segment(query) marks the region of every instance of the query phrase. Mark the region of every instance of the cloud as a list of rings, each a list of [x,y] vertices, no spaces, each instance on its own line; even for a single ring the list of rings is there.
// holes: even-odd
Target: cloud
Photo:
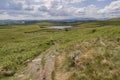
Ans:
[[[118,0],[117,1],[113,1],[112,3],[107,6],[106,6],[102,9],[99,10],[98,13],[102,14],[108,17],[120,17],[120,1]]]
[[[85,3],[89,1],[90,0],[0,0],[0,18],[3,19],[9,18],[10,19],[57,19],[55,18],[60,19],[66,18],[83,17],[83,18],[90,17],[96,18],[109,17],[113,16],[118,17],[120,17],[120,8],[119,3],[120,5],[120,0],[117,0],[112,2],[108,5],[107,5],[102,9],[98,8],[97,5],[98,4],[88,4],[84,6],[82,6],[84,3],[85,1]],[[101,1],[106,1],[104,0],[96,0],[96,2]],[[4,16],[6,15],[7,17]]]
[[[0,10],[22,10],[22,5],[23,7],[22,3],[19,3],[18,1],[18,3],[13,0],[1,0],[0,3]]]
[[[104,0],[96,0],[99,1],[106,1]]]

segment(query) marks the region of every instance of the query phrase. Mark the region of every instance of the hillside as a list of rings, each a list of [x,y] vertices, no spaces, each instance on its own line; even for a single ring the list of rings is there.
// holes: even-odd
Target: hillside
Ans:
[[[120,18],[112,18],[114,19],[110,19],[110,21],[120,21]]]
[[[119,60],[120,54],[120,23],[119,19],[117,20],[96,21],[84,22],[65,23],[57,24],[47,22],[43,22],[35,24],[27,25],[18,25],[0,26],[0,80],[30,80],[30,79],[34,80],[118,80],[120,79],[119,74],[120,76],[120,58]],[[66,29],[52,29],[47,27],[51,26],[55,26],[53,25],[65,25],[72,26],[72,28]],[[35,64],[35,67],[38,63],[38,68],[34,67]],[[47,74],[48,71],[51,74]],[[50,64],[54,64],[52,65],[50,67]],[[42,74],[42,79],[40,79]],[[30,66],[33,65],[33,67]]]

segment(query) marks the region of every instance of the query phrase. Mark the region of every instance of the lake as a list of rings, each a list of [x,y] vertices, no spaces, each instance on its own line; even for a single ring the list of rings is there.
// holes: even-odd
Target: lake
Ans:
[[[71,28],[73,26],[52,26],[48,28],[58,29],[62,29]]]

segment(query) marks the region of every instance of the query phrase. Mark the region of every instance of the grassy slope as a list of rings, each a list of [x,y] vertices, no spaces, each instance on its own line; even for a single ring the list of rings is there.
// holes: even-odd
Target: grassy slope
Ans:
[[[86,79],[92,77],[89,77],[91,72],[88,74],[86,71],[89,66],[85,65],[85,67],[83,71],[79,70],[79,68],[75,72],[76,68],[77,67],[72,67],[72,68],[68,65],[72,63],[72,62],[70,57],[68,56],[70,52],[78,49],[79,50],[81,50],[79,46],[77,49],[77,47],[70,49],[69,50],[70,47],[68,46],[72,45],[76,46],[76,44],[87,42],[91,45],[93,45],[93,46],[88,46],[85,44],[81,45],[84,47],[92,47],[91,51],[94,51],[90,53],[87,53],[94,57],[92,60],[94,60],[93,61],[98,59],[98,56],[101,57],[106,55],[106,52],[104,52],[100,51],[105,55],[97,54],[100,53],[97,51],[99,48],[100,47],[99,43],[99,39],[102,39],[107,42],[105,43],[108,45],[115,45],[111,47],[101,47],[105,50],[108,50],[108,52],[112,53],[113,55],[114,51],[109,50],[116,48],[114,46],[118,45],[119,46],[120,44],[118,44],[120,36],[120,25],[119,21],[97,21],[97,22],[77,23],[70,24],[68,25],[73,25],[74,27],[66,31],[67,30],[61,30],[49,29],[42,27],[44,26],[53,25],[55,24],[47,23],[43,23],[31,25],[25,25],[0,27],[0,78],[2,78],[6,76],[12,76],[16,71],[18,72],[24,67],[27,62],[35,57],[48,48],[53,44],[53,40],[54,41],[58,42],[60,46],[60,51],[61,49],[62,53],[59,57],[60,59],[63,58],[64,60],[58,62],[58,63],[61,62],[61,65],[57,64],[55,65],[60,67],[56,67],[56,73],[60,74],[69,73],[68,80],[72,79],[77,80],[82,78],[82,77]],[[112,63],[114,63],[118,66],[120,66],[117,59],[114,59],[118,56],[120,56],[118,53],[119,53],[120,46],[119,48],[118,46],[115,52],[116,53],[115,55],[114,55]],[[99,66],[98,63],[94,62],[92,62],[97,64],[90,65],[92,69],[94,69],[93,66],[96,65],[95,69]],[[89,61],[89,58],[87,61],[86,57],[84,61],[83,60],[83,65]],[[84,50],[87,51],[83,53],[89,52],[88,51],[87,48],[82,48],[83,52]],[[114,44],[110,44],[109,40],[113,40],[112,43]],[[95,46],[94,43],[95,40],[98,43]],[[111,59],[113,57],[111,56],[107,58]],[[85,77],[82,76],[82,75],[89,75]],[[104,67],[100,69],[108,69],[106,68],[108,67],[104,68]],[[115,70],[119,69],[118,68],[117,66]],[[64,71],[61,71],[61,67],[63,70]],[[81,67],[81,66],[78,65],[78,67]],[[90,40],[94,40],[94,41],[92,41]],[[77,75],[80,74],[82,74],[81,75]],[[64,54],[66,53],[67,55]],[[97,50],[96,49],[97,48],[98,48]],[[75,74],[75,78],[74,76]]]
[[[120,64],[119,60],[120,61],[119,57],[120,57],[120,37],[120,26],[115,26],[120,24],[118,23],[120,22],[112,23],[114,24],[110,23],[112,22],[107,21],[93,22],[80,25],[79,27],[82,27],[83,25],[88,27],[90,28],[86,28],[79,33],[82,33],[78,35],[81,35],[81,36],[77,37],[80,38],[75,40],[80,40],[75,42],[75,43],[61,51],[62,54],[57,57],[56,62],[56,74],[55,78],[58,79],[59,79],[60,76],[62,80],[118,80],[120,79],[119,74],[120,76]],[[77,63],[75,64],[73,59],[73,55],[78,52],[79,53],[81,53],[82,54],[78,56]],[[95,27],[95,25],[98,26],[98,24],[101,24],[105,26]],[[81,34],[85,32],[86,33],[82,35]],[[80,30],[81,29],[77,30],[80,31]]]
[[[42,29],[38,28],[40,27],[36,25],[33,25],[29,26],[14,26],[14,28],[11,27],[10,29],[4,29],[4,26],[3,29],[0,29],[0,70],[4,70],[0,72],[1,76],[0,74],[1,78],[2,76],[13,75],[11,74],[18,70],[22,68],[19,67],[24,67],[27,61],[30,59],[30,60],[41,53],[42,52],[51,46],[51,41],[47,35],[47,33],[45,32],[36,33],[32,31],[37,31]]]

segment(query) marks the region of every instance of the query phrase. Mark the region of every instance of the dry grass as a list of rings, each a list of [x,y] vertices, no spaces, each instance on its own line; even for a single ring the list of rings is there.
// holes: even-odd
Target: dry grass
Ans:
[[[120,59],[119,60],[120,54],[119,55],[120,50],[120,47],[119,42],[114,41],[110,40],[105,40],[103,39],[104,44],[106,44],[106,46],[101,43],[101,40],[93,39],[91,40],[89,40],[81,42],[75,45],[73,45],[67,49],[65,51],[62,55],[58,57],[59,61],[61,60],[61,63],[57,64],[62,66],[60,67],[61,66],[57,67],[58,72],[59,70],[63,70],[59,72],[66,74],[67,73],[69,73],[68,78],[65,80],[118,80],[120,79],[119,74],[120,76],[120,67],[119,69],[120,65],[119,61]],[[79,57],[78,61],[77,59],[77,63],[74,67],[73,65],[72,67],[73,61],[71,57],[72,53],[73,55],[75,50],[76,51],[77,50],[81,50],[85,52]],[[73,51],[68,51],[72,48]],[[64,60],[63,58],[64,56]]]

